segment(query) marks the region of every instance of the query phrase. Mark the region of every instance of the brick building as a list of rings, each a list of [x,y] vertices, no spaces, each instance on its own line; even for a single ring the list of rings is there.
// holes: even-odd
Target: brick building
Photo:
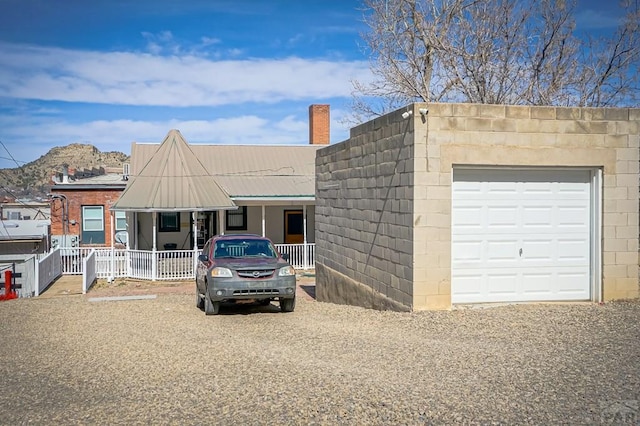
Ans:
[[[125,187],[127,182],[122,173],[112,173],[106,172],[97,176],[73,179],[65,170],[59,182],[55,182],[51,189],[51,224],[52,246],[60,245],[69,246],[112,246],[112,235],[119,231],[126,231],[126,219],[123,213],[114,213],[112,230],[111,207],[119,197]]]

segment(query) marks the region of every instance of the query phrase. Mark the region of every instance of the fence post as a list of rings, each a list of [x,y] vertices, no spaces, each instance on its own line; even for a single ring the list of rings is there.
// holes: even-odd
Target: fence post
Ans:
[[[303,258],[304,256],[303,263],[303,270],[305,270],[305,272],[308,268],[308,245],[306,241],[305,241],[303,245]]]
[[[35,267],[34,265],[34,290],[33,294],[35,298],[39,296],[40,284],[40,259],[36,258],[34,260]]]

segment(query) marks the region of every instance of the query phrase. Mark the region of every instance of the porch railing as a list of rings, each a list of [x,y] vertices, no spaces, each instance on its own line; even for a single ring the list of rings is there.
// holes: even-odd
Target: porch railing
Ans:
[[[308,244],[275,244],[276,247],[280,254],[289,256],[289,261],[294,268],[305,270],[315,268],[315,244]]]
[[[37,262],[37,277],[35,280],[34,296],[38,296],[47,289],[50,284],[62,274],[61,254],[60,249],[56,249],[47,255],[39,258]]]
[[[95,253],[95,273],[98,278],[131,278],[145,280],[172,280],[177,281],[195,279],[195,267],[194,250],[181,250],[151,251],[102,248],[60,248],[60,254],[63,274],[72,275],[83,275],[83,261],[94,249]],[[288,254],[292,266],[299,270],[306,270],[315,268],[315,244],[277,244],[276,247],[281,254]]]

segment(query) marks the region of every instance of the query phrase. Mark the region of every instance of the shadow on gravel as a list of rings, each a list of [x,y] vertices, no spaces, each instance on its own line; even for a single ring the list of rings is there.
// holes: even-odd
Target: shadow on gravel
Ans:
[[[264,306],[257,304],[250,304],[246,303],[242,304],[234,303],[224,303],[220,306],[220,310],[218,315],[248,315],[256,313],[281,313],[280,307],[277,302],[272,302],[269,306]]]
[[[300,288],[308,295],[315,300],[316,298],[316,289],[315,285],[300,285]]]

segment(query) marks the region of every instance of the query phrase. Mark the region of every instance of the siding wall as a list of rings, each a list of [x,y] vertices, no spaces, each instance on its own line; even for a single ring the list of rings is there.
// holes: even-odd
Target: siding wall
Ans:
[[[284,210],[303,210],[302,205],[292,205],[290,206],[265,206],[266,230],[266,236],[276,244],[284,243]],[[161,251],[166,243],[176,243],[178,249],[189,249],[191,245],[191,237],[189,236],[191,212],[181,212],[180,219],[180,232],[159,232],[157,238],[157,248]],[[138,213],[138,221],[140,225],[138,248],[142,250],[151,250],[153,241],[152,222],[152,213]],[[237,231],[224,231],[228,234],[245,233],[262,234],[262,211],[260,206],[247,206],[247,219],[248,225],[247,230]],[[314,219],[315,209],[314,205],[307,205],[307,215],[308,243],[314,243]]]

